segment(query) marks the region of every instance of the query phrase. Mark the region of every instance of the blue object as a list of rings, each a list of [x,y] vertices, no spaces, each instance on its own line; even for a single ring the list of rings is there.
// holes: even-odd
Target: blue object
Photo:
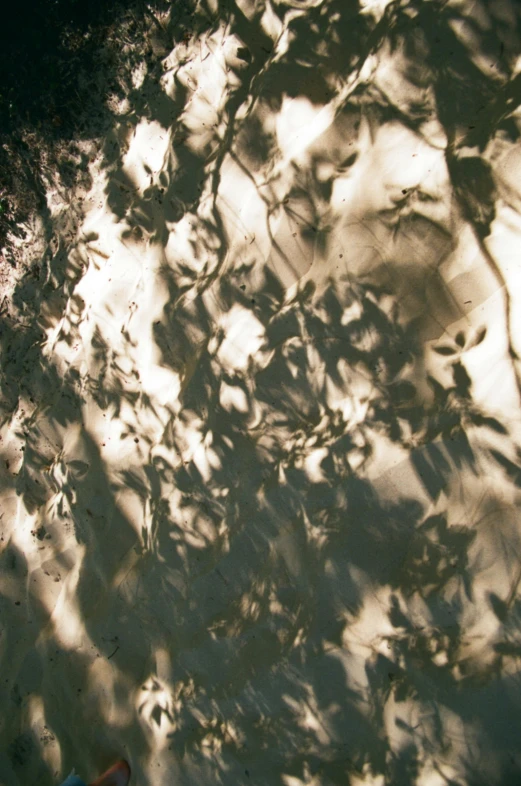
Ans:
[[[86,786],[85,782],[77,776],[71,773],[61,785],[62,786]]]

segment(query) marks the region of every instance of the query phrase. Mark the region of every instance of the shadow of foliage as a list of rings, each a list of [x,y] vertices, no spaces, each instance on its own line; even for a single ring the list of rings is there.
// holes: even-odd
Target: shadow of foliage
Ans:
[[[75,610],[85,630],[85,647],[67,648],[49,609],[29,585],[23,603],[27,658],[17,664],[14,653],[20,601],[1,590],[3,661],[9,665],[1,695],[19,709],[38,695],[65,764],[91,765],[62,712],[71,688],[90,691],[89,703],[77,709],[90,724],[87,742],[101,756],[110,751],[112,728],[99,729],[104,698],[89,677],[93,662],[111,663],[115,724],[138,763],[151,756],[150,729],[163,733],[180,766],[179,781],[238,783],[354,783],[367,777],[405,786],[417,783],[429,767],[448,783],[505,783],[520,773],[515,730],[521,713],[518,679],[519,637],[519,534],[515,519],[521,462],[508,426],[474,400],[474,380],[465,354],[485,341],[485,328],[436,343],[434,351],[446,364],[441,382],[425,367],[418,321],[406,320],[387,280],[369,282],[354,274],[332,276],[318,287],[312,280],[291,294],[254,245],[250,256],[229,260],[234,251],[222,198],[225,165],[232,159],[266,204],[267,222],[279,210],[303,223],[303,244],[320,253],[329,241],[324,226],[334,182],[319,181],[319,157],[297,172],[283,196],[254,179],[277,146],[266,116],[290,96],[321,104],[340,91],[342,80],[385,46],[402,57],[403,68],[423,99],[401,101],[362,84],[347,98],[350,129],[364,110],[383,123],[390,117],[421,133],[434,105],[448,140],[447,157],[452,188],[481,243],[488,234],[495,210],[494,181],[483,151],[496,130],[515,124],[514,34],[489,3],[480,3],[481,21],[445,5],[394,2],[376,19],[354,3],[330,1],[296,11],[293,4],[277,3],[271,12],[287,26],[288,46],[280,58],[261,23],[266,6],[173,7],[164,24],[142,8],[152,30],[142,84],[132,85],[130,57],[121,94],[128,108],[106,135],[101,153],[107,203],[129,247],[162,249],[166,256],[158,275],[168,297],[150,332],[162,368],[178,374],[179,394],[163,411],[160,438],[151,437],[145,418],[161,418],[137,371],[132,334],[122,324],[118,346],[96,325],[89,340],[89,372],[55,359],[43,337],[61,320],[56,340],[71,348],[87,320],[85,304],[74,290],[86,272],[80,253],[71,253],[70,223],[61,224],[39,203],[48,246],[39,266],[18,281],[9,311],[1,314],[3,424],[12,425],[23,449],[19,467],[1,475],[2,490],[17,496],[36,521],[31,544],[44,552],[35,580],[58,584],[76,568],[66,542],[83,548],[74,591]],[[172,43],[186,47],[198,34],[215,32],[224,21],[234,41],[233,77],[205,143],[198,147],[186,108],[192,99],[177,63],[169,94],[158,84]],[[52,27],[57,59],[44,64],[56,110],[72,81],[53,87],[76,45],[85,70],[98,50],[105,23],[96,6],[74,5],[65,24],[62,4],[34,16],[26,41],[32,41],[38,24]],[[161,171],[143,168],[150,183],[140,191],[125,168],[129,140],[144,117],[171,135]],[[50,783],[55,775],[36,752],[37,740],[21,723],[6,731],[8,775]],[[91,405],[120,425],[121,452],[131,440],[136,454],[122,470],[109,466],[87,415]],[[24,557],[11,542],[0,554],[5,574],[28,571]],[[166,259],[170,236],[191,221],[184,254]],[[47,94],[20,93],[19,101],[29,119]],[[476,57],[499,56],[497,75],[485,75]],[[138,35],[123,7],[113,7],[106,17],[127,19],[129,36]],[[457,34],[455,21],[479,38],[479,49]],[[38,85],[33,64],[19,77]],[[67,188],[76,177],[66,167],[59,175]],[[120,502],[127,493],[135,501],[134,515]],[[170,654],[160,670],[155,659],[160,650]],[[479,147],[476,156],[459,156],[466,146]],[[16,35],[12,32],[12,56],[20,57]],[[108,75],[118,75],[117,63],[107,60]],[[34,180],[34,192],[44,194],[43,180]],[[61,685],[46,675],[63,670]],[[130,694],[137,710],[124,713]],[[335,161],[350,170],[355,160]],[[47,634],[36,643],[39,625]]]

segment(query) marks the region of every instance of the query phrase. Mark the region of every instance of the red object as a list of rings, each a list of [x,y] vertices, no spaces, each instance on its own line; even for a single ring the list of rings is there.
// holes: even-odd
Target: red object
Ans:
[[[127,786],[130,780],[131,772],[129,764],[125,760],[121,760],[116,763],[89,785],[90,786]]]

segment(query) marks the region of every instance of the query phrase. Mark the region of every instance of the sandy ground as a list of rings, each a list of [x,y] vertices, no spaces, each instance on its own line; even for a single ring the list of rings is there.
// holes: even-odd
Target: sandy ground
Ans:
[[[255,122],[271,131],[280,152],[277,166],[262,168],[247,140],[224,158],[216,195],[211,189],[211,156],[190,170],[190,158],[207,151],[224,128],[219,104],[233,77],[238,44],[223,33],[196,45],[193,59],[166,58],[162,90],[172,96],[175,77],[194,91],[184,118],[184,142],[158,122],[144,118],[130,131],[116,129],[126,146],[119,168],[106,168],[100,155],[90,165],[93,188],[81,197],[85,215],[65,250],[66,283],[41,298],[42,280],[26,276],[27,303],[38,311],[39,340],[31,352],[21,339],[3,347],[20,392],[0,433],[0,783],[10,785],[58,783],[73,767],[87,779],[117,756],[128,758],[137,784],[418,784],[505,783],[521,770],[518,735],[521,720],[519,600],[521,538],[518,523],[520,406],[515,353],[521,353],[519,150],[503,141],[488,151],[500,189],[491,233],[483,243],[457,207],[446,164],[444,132],[434,122],[417,131],[351,110],[333,124],[330,109],[289,97],[276,113],[260,108]],[[454,362],[464,369],[478,416],[466,415],[445,428],[414,434],[410,412],[428,412],[454,383]],[[312,169],[324,181],[341,166],[326,204],[333,229],[321,247],[304,174]],[[409,404],[394,403],[399,438],[384,424],[382,394],[411,379],[417,388]],[[371,79],[384,91],[399,90],[384,56]],[[194,187],[202,193],[197,207],[178,219],[174,203]],[[186,173],[173,198],[168,177],[184,166]],[[305,307],[299,297],[308,281],[316,288]],[[382,289],[366,298],[352,280]],[[266,195],[281,203],[269,216]],[[373,307],[394,317],[378,322]]]

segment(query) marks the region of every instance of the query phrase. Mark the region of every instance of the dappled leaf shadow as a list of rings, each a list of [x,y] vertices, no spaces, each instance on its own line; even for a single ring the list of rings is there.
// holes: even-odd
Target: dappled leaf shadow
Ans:
[[[501,783],[520,772],[514,731],[521,712],[517,680],[519,649],[519,535],[515,515],[521,469],[511,422],[477,400],[474,356],[494,340],[489,325],[466,323],[443,267],[468,227],[474,250],[495,266],[482,249],[496,214],[495,172],[485,156],[486,144],[509,118],[497,91],[514,111],[513,43],[506,41],[495,77],[482,66],[506,35],[504,22],[483,2],[479,22],[463,9],[394,2],[381,12],[334,1],[295,10],[293,4],[259,5],[186,6],[150,23],[150,53],[127,63],[120,98],[127,100],[100,149],[104,197],[118,237],[106,252],[98,234],[73,235],[87,208],[60,220],[42,205],[47,247],[36,288],[29,272],[14,289],[12,313],[2,313],[2,415],[6,439],[2,492],[13,516],[2,552],[2,664],[8,666],[2,691],[17,720],[10,731],[0,725],[9,777],[49,783],[56,775],[47,761],[89,769],[124,740],[143,785],[161,755],[181,782],[348,783],[380,779],[405,786],[436,772],[448,783]],[[362,188],[344,208],[338,184],[363,183],[367,160],[378,171],[379,144],[392,132],[405,144],[427,145],[434,112],[449,143],[432,165],[447,169],[446,182],[382,185],[382,202]],[[280,119],[289,99],[306,98],[315,107],[344,91],[337,119],[297,161],[284,159]],[[116,246],[128,254],[120,290],[110,291],[107,270]],[[212,105],[202,75],[207,56],[222,80],[220,104]],[[149,319],[136,324],[144,269],[153,281]],[[170,381],[169,395],[161,397],[151,385],[158,368]],[[143,132],[149,152],[136,155],[131,141]],[[369,57],[378,63],[372,78],[359,76]],[[12,594],[23,586],[25,622],[18,635],[22,601]],[[79,741],[70,725],[74,716],[86,733]],[[67,189],[75,178],[65,166],[60,177]],[[59,751],[44,759],[38,741]],[[84,283],[91,274],[100,306]],[[471,143],[479,150],[470,157],[460,152]]]

